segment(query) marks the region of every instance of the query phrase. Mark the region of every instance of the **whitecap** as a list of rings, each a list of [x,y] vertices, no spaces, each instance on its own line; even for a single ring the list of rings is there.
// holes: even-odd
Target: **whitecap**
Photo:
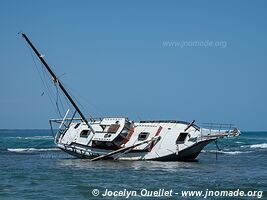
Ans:
[[[226,154],[233,155],[246,153],[250,153],[252,151],[224,151],[220,150],[222,151],[216,150],[202,150],[202,152],[211,153]]]
[[[6,138],[13,139],[19,139],[34,140],[53,140],[53,137],[51,136],[36,136],[24,137],[18,136],[16,137],[8,137]]]
[[[7,150],[11,152],[19,152],[17,153],[22,152],[27,152],[42,151],[53,151],[58,150],[60,149],[54,148],[49,148],[43,149],[45,148],[40,149],[32,148],[8,148]]]
[[[24,139],[24,137],[18,136],[16,137],[7,137],[5,138],[12,139]]]
[[[261,143],[263,144],[258,144],[250,145],[250,148],[260,148],[267,149],[267,143]]]
[[[25,137],[25,139],[30,140],[53,140],[53,137],[51,136],[33,136],[31,137]]]
[[[234,143],[238,144],[244,144],[246,142],[242,142],[238,141]]]
[[[239,154],[245,153],[249,153],[252,151],[231,151],[227,152],[221,152],[224,154],[234,155]]]

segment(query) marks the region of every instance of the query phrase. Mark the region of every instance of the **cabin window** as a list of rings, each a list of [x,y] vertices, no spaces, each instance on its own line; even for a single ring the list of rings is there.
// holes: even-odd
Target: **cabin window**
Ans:
[[[124,138],[123,137],[119,135],[114,141],[114,144],[117,146],[123,145],[122,144],[124,140]]]
[[[107,147],[113,147],[115,145],[111,142],[107,142],[105,143]]]
[[[107,132],[110,133],[116,133],[120,127],[120,125],[118,124],[111,124],[113,125],[109,125],[111,126],[109,127]]]
[[[130,129],[131,125],[131,123],[127,120],[126,119],[125,126],[126,128]]]
[[[80,137],[84,137],[87,138],[89,136],[90,132],[89,130],[82,130],[80,134]]]
[[[176,144],[179,144],[184,142],[188,134],[189,133],[181,132],[178,137],[176,141]]]
[[[121,134],[125,139],[128,135],[129,131],[129,129],[125,127],[122,131]]]
[[[147,139],[149,135],[149,133],[147,132],[141,132],[138,137],[138,141],[143,141]]]
[[[74,127],[74,129],[77,129],[79,127],[80,123],[77,123]]]

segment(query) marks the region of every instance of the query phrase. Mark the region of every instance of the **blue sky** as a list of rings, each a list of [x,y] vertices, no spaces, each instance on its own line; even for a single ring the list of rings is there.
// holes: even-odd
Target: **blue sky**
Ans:
[[[205,122],[235,123],[242,130],[267,130],[267,77],[267,29],[266,25],[267,15],[267,1],[123,1],[27,1],[1,0],[0,5],[0,25],[1,29],[0,46],[0,89],[1,93],[0,104],[0,128],[48,128],[48,120],[57,116],[46,94],[42,96],[44,88],[35,68],[26,43],[17,33],[21,30],[27,34],[42,53],[49,64],[58,75],[66,74],[60,78],[72,91],[81,104],[86,115],[98,116],[127,116],[131,119],[168,119],[195,120],[200,123]],[[202,46],[203,42],[213,43],[209,46]],[[220,42],[225,46],[214,45]],[[187,44],[182,48],[181,43]],[[164,42],[171,42],[166,46]]]

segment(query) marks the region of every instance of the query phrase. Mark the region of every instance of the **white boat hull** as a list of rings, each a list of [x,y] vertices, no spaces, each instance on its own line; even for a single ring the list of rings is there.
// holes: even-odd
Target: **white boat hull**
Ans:
[[[213,131],[208,129],[202,129],[192,123],[179,121],[152,121],[132,122],[125,118],[105,118],[101,120],[92,122],[90,125],[94,130],[94,132],[90,131],[85,123],[72,123],[65,129],[59,132],[55,138],[55,142],[60,149],[76,157],[89,159],[93,161],[101,159],[128,160],[146,160],[169,161],[179,161],[194,160],[199,154],[203,148],[211,142],[219,138],[224,137],[233,136],[239,134],[238,129],[225,131],[217,130]]]

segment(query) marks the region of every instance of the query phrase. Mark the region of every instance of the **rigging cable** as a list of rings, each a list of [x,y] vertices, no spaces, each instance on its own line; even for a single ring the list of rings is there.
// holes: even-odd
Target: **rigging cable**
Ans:
[[[89,113],[87,109],[81,104],[75,96],[74,97],[72,90],[73,92],[73,89],[69,90],[71,89],[65,85],[67,84],[64,84],[64,87],[69,89],[68,90],[68,91],[77,104],[88,113]],[[91,121],[93,120],[93,116],[89,114],[88,114],[90,118],[90,122]],[[62,81],[61,83],[63,84]],[[81,96],[80,94],[79,96]],[[76,93],[77,95],[77,92]]]
[[[71,111],[73,114],[77,112],[76,111],[70,103],[66,96],[64,94],[63,96],[64,102],[69,109],[71,109]],[[61,98],[59,95],[60,99],[60,100],[62,108],[63,108],[63,103]],[[61,84],[64,85],[62,82],[61,80]],[[64,86],[65,88],[67,87],[65,86]]]
[[[59,95],[58,87],[57,86],[55,82],[56,92],[56,104],[57,110],[59,113],[59,114],[61,117],[62,119],[62,113],[61,115],[60,109],[58,103],[60,98]],[[60,100],[61,104],[62,104],[62,103]]]
[[[34,57],[32,53],[31,49],[29,49],[32,58],[37,72],[43,84],[45,90],[46,90],[50,101],[53,106],[55,112],[59,118],[62,118],[62,111],[66,110],[64,108],[64,106],[60,94],[58,86],[55,82],[54,86],[56,87],[56,91],[54,92],[53,92],[49,83],[51,82],[51,78],[47,73],[44,68],[42,63],[40,63],[41,68],[42,70],[42,74],[40,71],[38,67]],[[65,96],[64,95],[67,106],[70,108],[72,108],[67,100]],[[43,91],[42,95],[42,97],[44,93]],[[74,112],[72,109],[72,112]],[[55,101],[55,105],[54,103]],[[59,105],[60,103],[60,107]]]
[[[49,89],[49,87],[44,79],[45,79],[45,77],[43,74],[43,78],[40,71],[38,67],[32,52],[30,48],[31,47],[28,47],[30,52],[30,54],[33,60],[36,70],[37,71],[40,78],[43,84],[45,90],[47,91],[48,97],[50,101],[53,106],[53,110],[54,109],[56,114],[58,115],[57,109],[56,109],[54,104],[53,101],[53,97],[52,93]],[[43,70],[43,67],[42,68]]]
[[[51,85],[46,82],[51,82],[49,81],[51,80],[47,81],[47,79],[48,75],[45,70],[43,65],[45,64],[41,63],[41,68],[43,73],[42,75],[38,67],[30,47],[28,47],[30,51],[31,56],[33,60],[35,67],[42,82],[45,90],[46,90],[50,101],[53,106],[53,108],[60,119],[62,116],[61,109],[64,110],[64,108],[61,96],[59,91],[57,82],[54,81],[56,89],[57,90],[53,91],[52,92]],[[73,106],[70,106],[70,102],[68,100],[66,96],[64,96],[65,102],[66,100],[66,106],[67,104],[69,108],[71,108],[72,112],[75,113],[73,110]],[[78,104],[85,109],[77,100],[75,97],[73,97]],[[50,75],[49,78],[50,80],[51,79]],[[45,93],[42,93],[42,97],[43,95]],[[90,116],[91,118],[93,117],[91,116]],[[56,102],[55,104],[53,103]]]
[[[59,117],[62,118],[63,116],[58,105],[59,98],[58,85],[56,83],[55,81],[53,87],[57,88],[56,89],[54,96],[55,94],[55,100],[56,110]],[[51,78],[48,74],[44,68],[42,62],[41,65],[43,67],[41,67],[43,74],[43,75],[46,79],[47,81],[45,83],[46,87],[49,89],[48,83],[51,83]],[[62,105],[62,107],[62,112],[64,109]]]

